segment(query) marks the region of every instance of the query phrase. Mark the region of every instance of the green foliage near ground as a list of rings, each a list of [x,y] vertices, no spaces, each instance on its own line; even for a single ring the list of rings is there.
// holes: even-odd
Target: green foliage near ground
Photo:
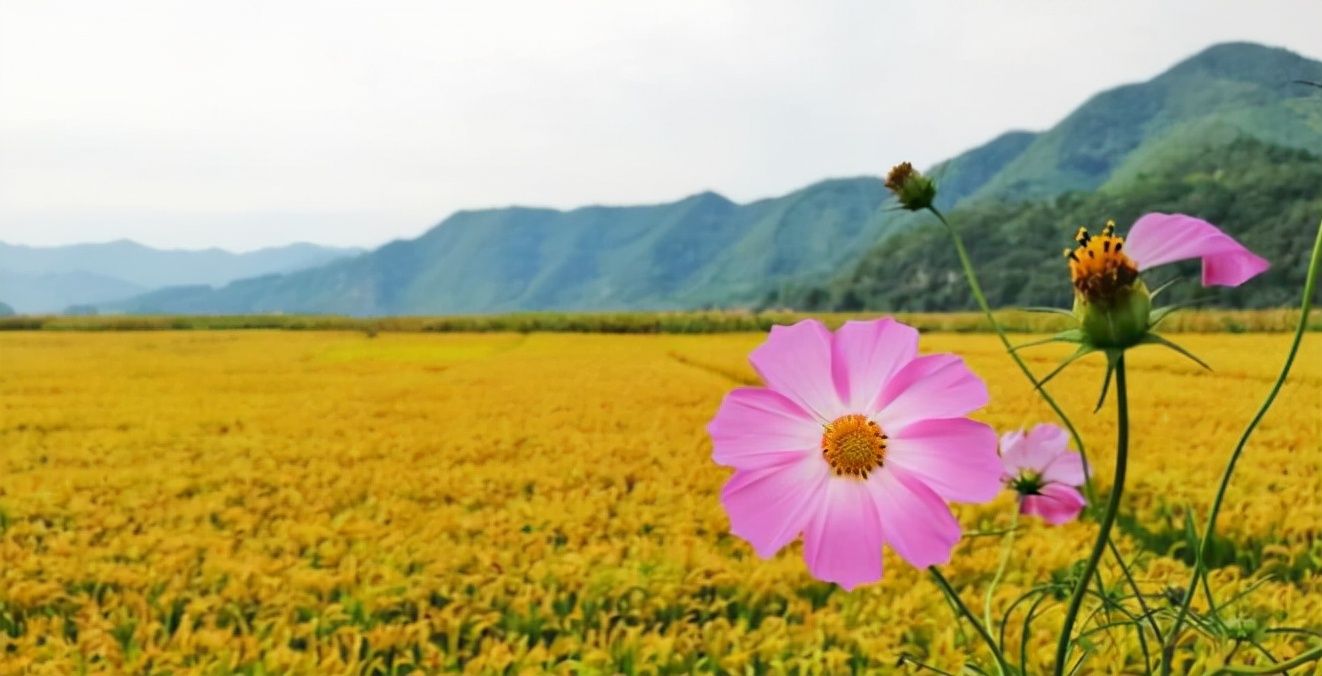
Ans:
[[[813,316],[834,329],[847,320],[876,318],[880,313],[806,313],[787,311],[697,311],[666,313],[627,312],[621,313],[525,313],[439,317],[397,317],[367,318],[321,315],[143,316],[21,316],[0,318],[0,331],[127,331],[228,330],[358,331],[371,335],[381,332],[456,332],[665,333],[718,333],[765,332],[775,325],[787,325]],[[1282,332],[1295,330],[1299,314],[1297,309],[1193,311],[1175,313],[1161,324],[1162,332]],[[991,332],[991,327],[981,313],[908,313],[890,315],[923,331],[969,333]],[[998,322],[1009,331],[1024,333],[1054,332],[1068,328],[1072,320],[1059,315],[1009,310],[996,313]],[[1311,313],[1309,330],[1322,331],[1322,313]]]
[[[1322,158],[1307,151],[1280,147],[1245,137],[1220,146],[1192,147],[1154,159],[1126,184],[1088,193],[1068,193],[1055,198],[1023,202],[985,201],[956,209],[947,216],[961,233],[992,306],[1069,306],[1071,292],[1062,255],[1080,224],[1098,231],[1110,217],[1122,235],[1139,216],[1148,212],[1187,213],[1216,224],[1273,264],[1269,272],[1236,289],[1200,287],[1198,261],[1158,268],[1145,274],[1151,287],[1177,277],[1183,280],[1164,293],[1162,303],[1199,301],[1208,307],[1277,307],[1298,303],[1306,271],[1307,257],[1322,211]],[[927,224],[877,246],[837,277],[820,283],[782,289],[769,295],[764,305],[816,311],[856,311],[882,308],[917,312],[972,310],[975,306],[948,234],[933,218]]]

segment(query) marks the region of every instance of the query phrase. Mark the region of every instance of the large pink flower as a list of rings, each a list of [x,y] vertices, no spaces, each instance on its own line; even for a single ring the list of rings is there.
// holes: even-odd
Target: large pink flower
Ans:
[[[1203,264],[1202,285],[1237,286],[1268,269],[1270,264],[1208,222],[1182,214],[1149,213],[1138,219],[1131,228],[1124,242],[1125,250],[1141,271],[1164,264],[1201,257]]]
[[[767,340],[749,358],[767,387],[739,388],[729,393],[709,426],[715,462],[737,470],[721,492],[733,533],[747,540],[761,557],[768,558],[803,534],[805,559],[812,575],[848,588],[881,579],[883,542],[916,567],[946,563],[962,532],[946,501],[986,502],[999,492],[1001,469],[994,430],[965,416],[988,403],[988,389],[955,354],[917,356],[918,331],[891,318],[864,322],[848,321],[834,334],[814,319],[772,328]]]
[[[1077,487],[1085,483],[1085,469],[1080,453],[1069,451],[1067,431],[1054,424],[1040,424],[1028,432],[1016,431],[1005,434],[1001,441],[1001,458],[1004,468],[1003,481],[1020,494],[1020,513],[1039,516],[1052,525],[1060,525],[1076,518],[1086,503]]]

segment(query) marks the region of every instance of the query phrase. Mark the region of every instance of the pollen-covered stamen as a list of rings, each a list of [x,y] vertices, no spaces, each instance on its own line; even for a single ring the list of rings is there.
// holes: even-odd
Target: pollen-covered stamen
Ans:
[[[1115,226],[1110,220],[1098,236],[1092,236],[1081,226],[1074,239],[1080,245],[1072,250],[1065,250],[1065,256],[1069,261],[1072,282],[1080,295],[1090,303],[1103,302],[1116,299],[1119,292],[1133,285],[1138,276],[1137,265],[1122,251],[1124,239],[1114,234]]]
[[[1010,481],[1011,488],[1021,495],[1038,495],[1045,484],[1039,473],[1029,470],[1024,470],[1016,477]]]
[[[852,476],[866,480],[870,471],[882,466],[885,457],[887,437],[877,423],[860,414],[850,414],[839,418],[825,426],[821,443],[824,458],[838,476]]]

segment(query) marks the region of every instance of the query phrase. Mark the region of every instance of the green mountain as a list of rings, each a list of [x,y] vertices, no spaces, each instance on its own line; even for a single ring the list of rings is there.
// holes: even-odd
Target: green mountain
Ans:
[[[456,213],[418,239],[394,242],[367,254],[296,273],[243,280],[218,289],[203,286],[163,289],[111,307],[120,311],[186,313],[308,312],[358,315],[483,313],[528,310],[660,309],[771,304],[811,307],[950,308],[963,306],[939,243],[921,217],[895,211],[879,178],[827,180],[782,197],[740,205],[708,192],[673,203],[638,207],[589,207],[566,212],[521,207]],[[1305,174],[1311,156],[1294,151],[1322,151],[1322,94],[1293,80],[1322,81],[1322,64],[1282,50],[1237,42],[1209,48],[1150,81],[1099,93],[1049,131],[1008,133],[931,169],[941,184],[939,204],[998,233],[987,238],[1011,247],[1014,256],[988,258],[988,274],[1014,289],[1047,287],[1038,275],[1037,245],[1063,249],[1074,226],[1108,213],[1121,222],[1133,209],[1182,211],[1234,223],[1244,216],[1216,208],[1226,191],[1251,204],[1268,198],[1282,210],[1305,209],[1319,182],[1287,201],[1261,179],[1234,173],[1224,162],[1239,161],[1260,169],[1277,160]],[[1288,233],[1276,230],[1260,245],[1263,252],[1285,251]],[[1282,302],[1270,296],[1227,296],[1224,302],[1257,304]],[[1060,219],[1074,219],[1062,240]]]
[[[318,312],[360,315],[472,313],[532,309],[676,308],[717,302],[742,294],[751,300],[764,291],[766,279],[806,273],[822,275],[844,264],[903,220],[881,209],[888,195],[878,178],[827,181],[780,198],[739,206],[711,192],[668,204],[633,207],[589,207],[566,212],[547,209],[515,208],[458,212],[416,240],[394,242],[362,256],[294,274],[240,281],[218,290],[201,287],[164,290],[136,298],[118,308],[132,312]]]
[[[1188,146],[1184,153],[1164,155],[1163,162],[1133,181],[1088,192],[1072,192],[1031,202],[981,201],[956,208],[948,217],[960,230],[992,306],[1070,306],[1071,289],[1061,251],[1073,245],[1072,236],[1080,224],[1096,232],[1108,218],[1115,220],[1122,235],[1141,214],[1153,211],[1194,213],[1216,224],[1272,263],[1270,271],[1238,289],[1202,288],[1198,285],[1199,265],[1196,260],[1147,272],[1148,281],[1183,280],[1164,294],[1164,303],[1196,300],[1206,306],[1263,307],[1297,304],[1322,206],[1322,156],[1245,137],[1224,145]],[[931,227],[916,228],[873,249],[833,279],[771,291],[763,304],[809,310],[864,310],[923,311],[976,309],[956,254],[944,229],[932,222]]]
[[[1315,150],[1322,149],[1322,108],[1317,105],[1317,91],[1294,81],[1322,79],[1322,64],[1284,50],[1246,43],[1232,43],[1213,46],[1147,82],[1115,88],[1096,95],[1061,122],[1038,137],[995,176],[970,195],[974,198],[1034,199],[1072,191],[1091,191],[1105,184],[1115,176],[1131,176],[1148,163],[1191,142],[1228,142],[1244,135],[1282,146]]]

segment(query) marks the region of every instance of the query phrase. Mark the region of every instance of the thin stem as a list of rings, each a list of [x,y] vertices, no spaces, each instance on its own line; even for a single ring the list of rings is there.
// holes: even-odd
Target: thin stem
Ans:
[[[1044,595],[1038,598],[1030,607],[1025,618],[1021,634],[1020,655],[1020,663],[1021,673],[1027,674],[1027,657],[1028,649],[1031,633],[1031,623],[1033,618],[1036,614],[1038,607],[1042,603],[1051,597]]]
[[[1140,607],[1142,614],[1149,622],[1158,644],[1164,643],[1164,639],[1155,616],[1149,609],[1142,593],[1123,558],[1120,551],[1113,541],[1108,541],[1108,545],[1134,595]]]
[[[1246,428],[1232,454],[1218,488],[1196,556],[1194,571],[1175,621],[1170,629],[1164,649],[1167,659],[1163,660],[1163,674],[1169,674],[1169,663],[1179,636],[1180,630],[1188,614],[1195,590],[1206,573],[1205,561],[1208,556],[1219,513],[1233,473],[1250,436],[1270,408],[1285,382],[1299,349],[1306,328],[1319,271],[1322,266],[1322,222],[1320,222],[1317,235],[1311,256],[1301,303],[1301,312],[1290,348],[1277,380],[1254,417]]]
[[[1227,666],[1220,669],[1216,674],[1245,675],[1268,674],[1287,674],[1289,669],[1300,666],[1316,660],[1322,659],[1322,646],[1303,653],[1287,661],[1260,667],[1239,667]]]
[[[897,666],[903,666],[907,664],[912,664],[920,669],[926,669],[942,676],[954,676],[956,675],[931,665],[926,664],[912,657],[902,655],[898,662]]]
[[[987,628],[993,627],[992,612],[992,605],[994,592],[1002,577],[1007,566],[1011,552],[1019,516],[1018,509],[1013,513],[1011,524],[1003,540],[1001,554],[998,567],[988,587],[984,601],[984,623]]]
[[[1085,469],[1085,478],[1084,489],[1089,505],[1096,505],[1096,494],[1093,486],[1091,467],[1080,435],[1068,417],[1047,391],[1043,388],[1030,369],[1018,355],[992,311],[978,281],[969,256],[956,230],[935,206],[927,207],[941,222],[946,228],[952,239],[974,296],[1008,353],[1023,373],[1069,431],[1082,458]]]
[[[987,629],[968,608],[946,579],[934,565],[928,569],[937,585],[943,590],[949,599],[956,605],[960,612],[973,626],[991,651],[1002,676],[1008,676],[1011,672],[996,642]]]
[[[1107,547],[1111,529],[1117,516],[1125,482],[1127,461],[1129,427],[1125,359],[1123,354],[1116,360],[1115,377],[1117,416],[1117,441],[1116,464],[1112,490],[1100,526],[1100,531],[1070,600],[1057,647],[1055,666],[1055,676],[1062,676],[1065,672],[1071,641],[1072,630],[1088,586]]]

